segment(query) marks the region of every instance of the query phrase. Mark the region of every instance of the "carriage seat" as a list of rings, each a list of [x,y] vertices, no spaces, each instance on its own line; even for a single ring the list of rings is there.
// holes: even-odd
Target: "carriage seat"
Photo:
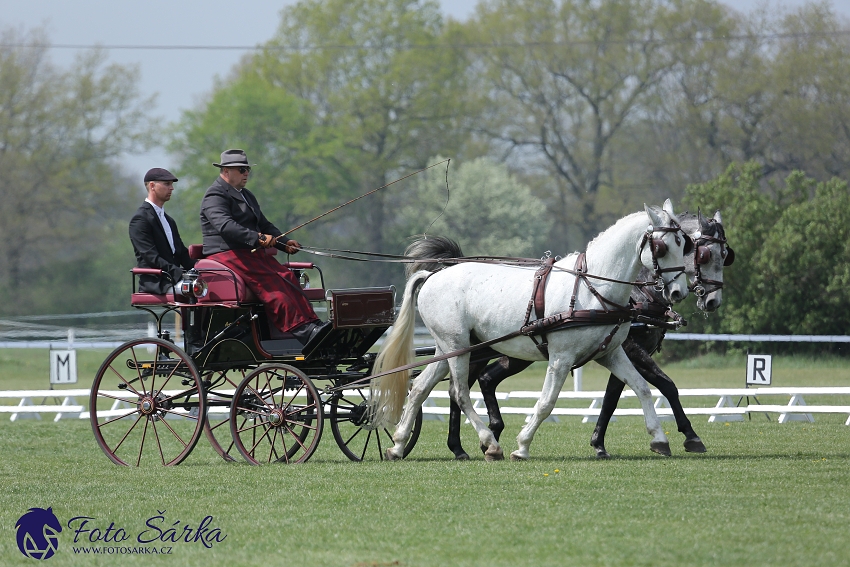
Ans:
[[[188,247],[190,257],[197,260],[195,268],[202,273],[203,278],[209,286],[209,292],[207,296],[199,300],[200,304],[224,301],[236,301],[237,290],[241,302],[259,302],[259,300],[245,284],[241,277],[235,273],[236,283],[235,288],[232,274],[225,266],[218,262],[210,259],[204,254],[202,245],[193,244]],[[302,290],[309,301],[321,301],[325,299],[325,290],[320,288],[308,288]],[[295,270],[313,269],[315,265],[311,262],[289,262],[281,264]],[[260,252],[276,256],[278,250],[274,248],[257,250]],[[217,271],[203,273],[205,269]]]
[[[156,294],[140,292],[136,292],[131,294],[131,305],[134,306],[160,305],[175,302],[175,295],[170,293],[168,294]],[[162,274],[162,270],[154,268],[143,268],[135,267],[130,271],[135,275],[152,275],[159,276]],[[182,296],[177,296],[177,301],[183,301]]]
[[[145,293],[133,293],[131,296],[131,306],[143,305],[160,305],[175,302],[175,296],[172,294],[165,294],[165,295]],[[183,301],[182,297],[180,301]]]

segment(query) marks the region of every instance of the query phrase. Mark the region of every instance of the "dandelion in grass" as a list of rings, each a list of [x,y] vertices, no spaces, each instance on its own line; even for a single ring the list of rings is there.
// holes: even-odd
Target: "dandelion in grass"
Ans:
[[[547,473],[543,473],[544,478],[545,477],[547,477],[550,475]]]

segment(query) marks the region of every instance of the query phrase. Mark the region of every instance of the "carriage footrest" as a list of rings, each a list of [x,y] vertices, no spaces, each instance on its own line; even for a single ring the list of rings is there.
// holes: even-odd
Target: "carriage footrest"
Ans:
[[[261,343],[262,349],[272,355],[280,356],[295,355],[301,355],[302,349],[303,348],[300,342],[294,338],[289,339],[282,339],[262,341]]]

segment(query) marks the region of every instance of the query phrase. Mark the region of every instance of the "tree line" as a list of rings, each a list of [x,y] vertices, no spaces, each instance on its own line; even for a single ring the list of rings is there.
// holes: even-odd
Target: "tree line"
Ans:
[[[249,185],[278,227],[285,231],[343,202],[450,156],[449,170],[434,168],[379,192],[292,234],[297,240],[319,247],[401,254],[410,236],[427,231],[457,238],[467,254],[531,256],[582,249],[593,236],[627,213],[671,196],[677,208],[721,210],[738,257],[727,275],[723,309],[708,320],[693,316],[695,329],[736,332],[844,333],[842,317],[848,252],[843,249],[850,147],[850,31],[828,3],[810,3],[792,12],[763,9],[744,14],[710,0],[482,0],[466,22],[443,18],[434,0],[305,0],[283,9],[277,33],[246,58],[199,103],[171,126],[168,147],[181,181],[169,207],[187,241],[199,241],[198,204],[217,171],[210,165],[226,147],[244,148],[255,167]],[[125,305],[132,258],[124,224],[141,197],[140,184],[122,178],[116,155],[151,143],[144,101],[136,90],[134,70],[106,64],[102,54],[94,53],[65,72],[46,63],[48,41],[35,33],[24,47],[1,48],[0,200],[3,313]],[[322,260],[330,285],[341,287],[401,283],[399,266]],[[69,288],[81,301],[68,305]],[[110,88],[84,90],[99,81]],[[42,238],[18,237],[26,229]],[[96,194],[80,189],[97,184]]]

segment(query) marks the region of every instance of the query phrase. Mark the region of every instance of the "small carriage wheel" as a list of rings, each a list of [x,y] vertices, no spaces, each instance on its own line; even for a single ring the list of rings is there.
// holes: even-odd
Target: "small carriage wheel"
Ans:
[[[352,461],[377,460],[384,460],[385,450],[394,445],[391,431],[385,427],[375,427],[369,421],[367,399],[364,393],[368,389],[359,389],[343,390],[340,395],[333,397],[330,402],[330,424],[333,435],[342,452]],[[421,429],[423,416],[421,407],[416,416],[410,437],[404,451],[404,458],[408,455],[417,442]]]
[[[323,427],[323,413],[321,397],[311,381],[302,371],[287,365],[275,363],[260,367],[246,376],[236,390],[230,412],[230,427],[236,449],[250,463],[256,465],[267,463],[299,463],[307,461],[315,451],[321,438]]]
[[[191,358],[181,349],[169,341],[156,338],[143,338],[129,341],[111,352],[99,369],[93,383],[89,400],[90,419],[95,438],[107,457],[118,465],[131,466],[161,465],[168,466],[179,464],[188,456],[201,436],[207,409],[205,394],[198,371]]]
[[[247,369],[228,369],[205,372],[202,377],[207,385],[207,418],[204,422],[204,433],[212,446],[215,452],[228,462],[236,461],[239,456],[230,429],[230,408],[232,401],[232,394],[242,381],[247,373]]]

